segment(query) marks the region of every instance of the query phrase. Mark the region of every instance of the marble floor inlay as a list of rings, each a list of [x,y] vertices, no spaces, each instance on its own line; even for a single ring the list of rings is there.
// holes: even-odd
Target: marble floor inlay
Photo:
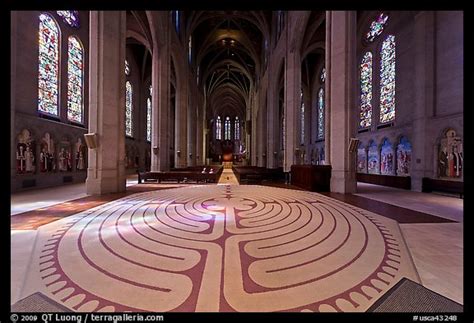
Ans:
[[[133,194],[39,227],[31,262],[22,293],[22,298],[39,291],[74,311],[209,311],[338,311],[363,312],[403,277],[420,282],[398,225],[395,221],[316,193],[261,186],[216,185],[203,187],[186,187]]]

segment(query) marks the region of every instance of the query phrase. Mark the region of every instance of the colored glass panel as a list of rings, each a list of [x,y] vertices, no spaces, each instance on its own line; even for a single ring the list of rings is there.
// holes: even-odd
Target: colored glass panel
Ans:
[[[235,140],[240,140],[240,124],[239,119],[240,118],[236,117],[234,125],[234,136]]]
[[[82,46],[76,37],[72,36],[68,40],[68,105],[67,114],[68,120],[79,123],[83,123],[83,50]]]
[[[324,83],[326,79],[326,70],[324,66],[323,68],[320,75],[320,79],[321,83]]]
[[[56,12],[62,19],[62,20],[70,26],[72,27],[79,28],[80,26],[79,16],[79,12],[77,11],[56,11]]]
[[[132,115],[133,105],[132,100],[133,96],[133,92],[131,83],[128,80],[126,83],[126,90],[125,117],[125,134],[128,136],[132,136]]]
[[[370,26],[369,30],[366,35],[366,40],[369,42],[373,42],[375,38],[383,32],[384,27],[386,24],[388,20],[388,16],[382,13],[377,17],[377,19],[372,22]]]
[[[38,91],[38,111],[57,116],[59,115],[58,106],[59,72],[59,29],[52,17],[46,14],[41,14],[39,17],[40,21],[39,28],[39,62]]]
[[[216,138],[217,140],[221,140],[222,138],[222,125],[221,121],[222,123],[220,116],[217,117],[216,126]]]
[[[128,77],[129,76],[131,71],[130,72],[130,67],[128,62],[129,61],[125,60],[125,73]]]
[[[231,131],[230,127],[231,127],[230,117],[226,117],[225,123],[224,125],[224,129],[225,135],[224,133],[225,140],[230,140],[231,135]]]
[[[372,120],[372,52],[366,52],[362,60],[360,67],[360,85],[361,89],[360,98],[360,116],[359,127],[362,128],[370,127]]]
[[[384,123],[392,121],[395,119],[395,77],[396,73],[395,68],[395,61],[396,57],[395,52],[395,36],[389,35],[382,44],[381,55],[380,92],[380,122]]]
[[[318,139],[322,139],[324,136],[324,89],[322,88],[321,87],[318,93]]]
[[[301,114],[301,119],[300,117],[301,123],[301,145],[304,145],[305,133],[305,108],[304,104],[303,91],[301,90],[300,94],[301,106],[300,104]]]
[[[150,141],[151,141],[151,121],[152,109],[151,98],[148,98],[147,101],[147,140]],[[150,89],[151,91],[151,86]]]

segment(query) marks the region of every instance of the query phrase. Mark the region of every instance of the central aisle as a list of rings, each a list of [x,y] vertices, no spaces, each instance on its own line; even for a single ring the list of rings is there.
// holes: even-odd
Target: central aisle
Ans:
[[[232,169],[230,168],[224,168],[222,173],[219,179],[218,184],[224,184],[235,185],[239,185],[239,183]]]

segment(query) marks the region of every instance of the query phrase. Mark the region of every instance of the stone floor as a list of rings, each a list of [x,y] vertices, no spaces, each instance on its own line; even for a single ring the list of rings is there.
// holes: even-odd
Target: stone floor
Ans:
[[[420,281],[396,222],[392,220],[315,193],[252,185],[212,185],[214,186],[184,187],[133,194],[42,226],[37,230],[36,241],[26,272],[26,278],[18,295],[20,299],[39,291],[62,305],[76,311],[211,311],[249,311],[340,311],[363,312],[403,277]]]
[[[438,195],[399,190],[388,188],[359,184],[359,196],[396,205],[413,208],[421,212],[459,221],[459,223],[414,223],[400,224],[401,233],[408,247],[410,255],[423,285],[462,304],[463,300],[463,248],[462,199]],[[72,222],[73,216],[52,223],[42,227],[38,230],[13,230],[11,235],[12,247],[12,287],[11,294],[13,303],[25,296],[31,283],[25,278],[35,265],[32,255],[39,251],[38,240],[45,238],[42,234],[38,236],[38,232],[49,227],[56,227],[62,223]],[[45,190],[31,191],[12,195],[12,214],[56,204],[83,197],[83,183]],[[286,310],[344,310],[345,306],[343,300],[331,305],[313,303],[312,307],[294,307]],[[225,184],[236,184],[230,173],[221,178],[222,185],[211,185],[205,188],[209,190],[213,187],[232,187]],[[136,178],[130,177],[127,184],[130,190],[136,182]],[[159,189],[177,187],[171,184],[150,184],[160,186]],[[189,304],[180,307],[190,311]],[[257,194],[251,194],[252,198],[261,197]],[[432,204],[441,206],[435,209]],[[142,194],[161,194],[158,192]],[[251,285],[250,289],[260,287]],[[297,194],[307,194],[302,191]],[[36,283],[42,283],[40,278]],[[178,185],[186,187],[190,185]],[[268,190],[273,188],[264,188]]]
[[[355,195],[410,209],[429,214],[461,222],[463,221],[463,199],[461,199],[457,196],[451,196],[432,193],[426,193],[410,191],[388,187],[359,182],[357,185],[357,192]]]

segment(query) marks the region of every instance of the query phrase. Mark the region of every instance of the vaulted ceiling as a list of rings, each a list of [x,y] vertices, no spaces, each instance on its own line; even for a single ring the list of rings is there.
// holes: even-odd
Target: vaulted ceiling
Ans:
[[[268,37],[270,30],[272,13],[261,11],[193,11],[185,13],[187,24],[186,35],[192,35],[192,44],[195,60],[195,66],[199,68],[200,85],[208,99],[209,105],[208,116],[211,118],[218,115],[232,115],[245,116],[246,103],[249,98],[249,93],[255,85],[262,70],[262,63],[265,40],[269,42]]]

